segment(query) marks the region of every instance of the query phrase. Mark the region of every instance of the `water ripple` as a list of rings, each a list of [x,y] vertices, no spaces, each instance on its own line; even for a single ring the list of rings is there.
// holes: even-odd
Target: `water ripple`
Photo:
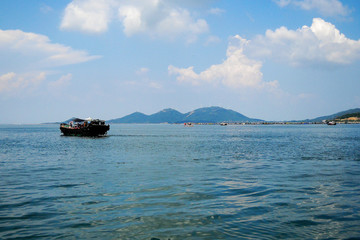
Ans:
[[[61,137],[57,125],[44,126],[0,127],[0,239],[151,239],[155,240],[202,239],[357,239],[360,235],[359,225],[360,219],[360,160],[360,126],[340,126],[336,128],[321,126],[200,126],[185,129],[178,125],[113,125],[107,138],[91,138]]]

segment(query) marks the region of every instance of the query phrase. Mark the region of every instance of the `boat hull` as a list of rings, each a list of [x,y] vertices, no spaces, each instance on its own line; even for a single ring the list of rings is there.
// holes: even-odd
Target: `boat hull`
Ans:
[[[109,125],[87,125],[89,126],[79,128],[75,128],[67,126],[60,126],[60,129],[64,136],[89,136],[93,137],[106,135],[107,131],[111,128],[110,127]]]

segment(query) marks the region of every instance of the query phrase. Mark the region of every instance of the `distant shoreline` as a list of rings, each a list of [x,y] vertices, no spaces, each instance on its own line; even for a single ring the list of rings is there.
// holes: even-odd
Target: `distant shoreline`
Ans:
[[[266,121],[262,122],[220,122],[214,123],[192,122],[188,122],[194,125],[223,125],[223,123],[226,123],[226,125],[230,125],[234,126],[239,125],[239,126],[243,125],[247,125],[247,126],[251,125],[255,126],[256,125],[327,125],[326,123],[320,122],[307,122],[287,121]],[[166,125],[184,125],[184,123],[170,123],[164,122],[162,123],[109,123],[112,125]],[[28,125],[28,126],[35,125],[33,126],[40,125],[58,125],[61,123],[59,122],[55,122],[51,123],[0,123],[1,126],[7,125],[16,126],[21,126]],[[348,122],[338,121],[334,121],[339,125],[353,125],[360,124],[360,121]]]

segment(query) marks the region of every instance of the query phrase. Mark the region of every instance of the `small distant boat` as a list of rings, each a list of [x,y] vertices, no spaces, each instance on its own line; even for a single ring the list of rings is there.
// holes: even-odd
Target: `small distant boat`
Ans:
[[[61,123],[60,125],[60,129],[64,136],[91,136],[93,137],[106,135],[108,130],[110,129],[110,126],[105,124],[105,121],[103,120],[89,118],[85,119],[75,118],[68,123]]]
[[[222,122],[221,121],[220,126],[226,126],[229,125],[225,122]]]
[[[184,123],[184,126],[187,127],[193,127],[194,126],[193,123],[189,122],[188,123]]]
[[[329,121],[328,120],[327,125],[336,125],[336,122],[334,121]]]

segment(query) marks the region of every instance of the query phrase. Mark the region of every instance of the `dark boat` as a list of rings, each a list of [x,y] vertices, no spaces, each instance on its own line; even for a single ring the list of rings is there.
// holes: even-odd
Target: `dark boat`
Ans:
[[[324,120],[323,122],[328,125],[336,125],[336,122],[334,121]]]
[[[61,123],[60,125],[60,129],[64,136],[89,136],[93,137],[106,135],[107,132],[110,128],[110,126],[105,124],[105,121],[103,120],[89,118],[85,119],[75,118],[68,123]]]

